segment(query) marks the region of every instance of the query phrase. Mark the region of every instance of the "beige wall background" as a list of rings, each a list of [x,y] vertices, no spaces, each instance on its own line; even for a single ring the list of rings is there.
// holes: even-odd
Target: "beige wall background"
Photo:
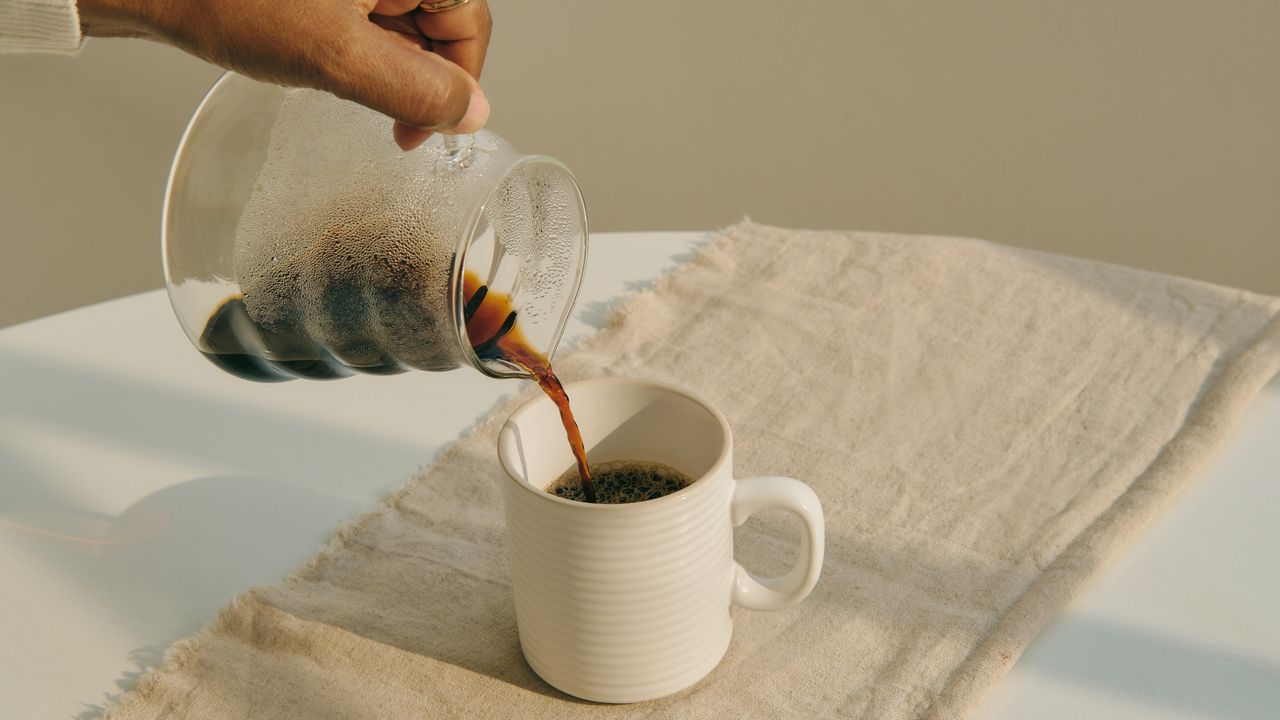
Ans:
[[[525,150],[553,154],[569,163],[583,184],[595,230],[714,228],[748,215],[759,221],[796,227],[866,229],[963,235],[1139,266],[1280,295],[1280,4],[1270,0],[1012,2],[931,0],[785,3],[744,0],[690,0],[680,3],[491,0],[497,24],[484,83],[495,107],[490,126]],[[219,71],[171,49],[139,41],[91,41],[79,57],[0,56],[0,326],[162,285],[158,245],[161,197],[169,162],[186,120]]]

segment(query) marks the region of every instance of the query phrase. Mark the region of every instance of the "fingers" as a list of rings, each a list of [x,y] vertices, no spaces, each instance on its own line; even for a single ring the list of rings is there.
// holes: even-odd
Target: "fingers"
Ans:
[[[457,64],[477,78],[481,75],[493,26],[493,22],[486,0],[473,0],[465,5],[441,12],[431,13],[420,11],[414,13],[413,17],[422,34],[433,41],[432,46],[434,51]]]
[[[370,19],[377,25],[391,32],[395,41],[433,51],[461,67],[477,79],[481,74],[492,28],[492,19],[485,0],[474,0],[466,5],[439,13],[413,12],[419,5],[419,0],[378,0],[371,10]],[[407,151],[419,146],[430,137],[432,131],[397,120],[393,124],[393,137],[399,147]]]
[[[330,72],[331,92],[382,112],[410,127],[464,133],[473,132],[483,126],[488,116],[489,107],[475,80],[462,68],[440,56],[393,38],[392,34],[370,23],[364,23],[342,47]],[[412,141],[414,133],[405,133],[403,138]]]
[[[409,126],[397,120],[393,124],[393,138],[397,144],[401,149],[406,151],[411,150],[419,146],[432,136],[432,131],[426,129]]]
[[[366,9],[373,3],[369,17],[374,23],[386,29],[411,35],[420,35],[420,45],[434,51],[464,68],[474,77],[478,78],[482,71],[492,30],[492,19],[486,0],[473,0],[462,6],[434,13],[419,10],[420,0],[364,0]]]
[[[390,32],[395,33],[396,39],[409,41],[421,48],[428,49],[428,39],[420,33],[410,14],[396,15],[389,15],[371,14],[368,19],[378,26]]]

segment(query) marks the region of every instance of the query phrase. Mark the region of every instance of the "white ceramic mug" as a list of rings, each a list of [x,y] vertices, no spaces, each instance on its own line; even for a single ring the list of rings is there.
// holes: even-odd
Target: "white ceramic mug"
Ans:
[[[543,489],[574,464],[555,405],[542,396],[515,410],[500,433],[497,452],[507,476],[502,483],[518,630],[523,653],[533,670],[552,686],[577,697],[600,702],[623,703],[657,698],[685,689],[707,675],[725,654],[731,637],[730,605],[761,610],[780,610],[801,601],[816,584],[824,557],[824,524],[819,499],[807,485],[787,477],[763,477],[735,480],[732,474],[732,435],[722,413],[684,390],[666,385],[611,377],[566,387],[592,463],[622,460],[651,461],[671,466],[696,480],[684,489],[658,499],[626,504],[588,504],[554,496]],[[770,507],[791,511],[804,522],[799,563],[782,578],[755,578],[733,559],[733,528],[753,513]]]

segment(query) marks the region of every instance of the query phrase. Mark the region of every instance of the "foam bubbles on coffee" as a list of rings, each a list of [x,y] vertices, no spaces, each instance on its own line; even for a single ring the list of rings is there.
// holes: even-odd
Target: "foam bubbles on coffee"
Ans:
[[[597,502],[608,504],[630,503],[656,499],[683,489],[695,481],[690,476],[664,464],[647,461],[614,461],[592,464],[590,468],[592,481],[595,485]],[[572,467],[545,488],[546,492],[564,498],[577,501],[585,501],[577,469]]]

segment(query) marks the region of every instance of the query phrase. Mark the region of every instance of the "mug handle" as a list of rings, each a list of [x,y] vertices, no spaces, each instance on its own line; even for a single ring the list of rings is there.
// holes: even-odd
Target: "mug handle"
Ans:
[[[805,524],[805,531],[801,536],[800,560],[785,575],[775,578],[758,578],[735,561],[732,602],[737,605],[754,610],[781,610],[796,604],[805,598],[816,584],[824,559],[824,519],[819,499],[809,486],[793,478],[777,476],[763,476],[737,480],[731,504],[732,525],[739,526],[753,513],[766,509],[782,509],[797,515]]]

